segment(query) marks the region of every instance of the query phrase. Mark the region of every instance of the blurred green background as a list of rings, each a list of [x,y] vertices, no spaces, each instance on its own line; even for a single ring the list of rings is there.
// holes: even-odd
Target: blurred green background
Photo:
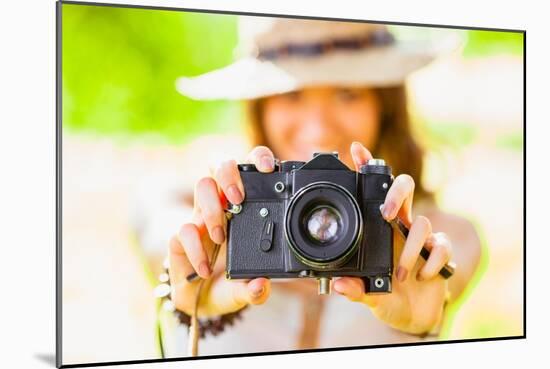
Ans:
[[[226,65],[232,61],[232,51],[237,41],[236,20],[234,16],[89,6],[65,4],[63,8],[63,38],[62,42],[63,74],[63,129],[113,136],[153,135],[172,142],[180,142],[198,134],[219,129],[235,116],[237,109],[229,102],[204,103],[193,101],[182,96],[175,90],[175,79],[182,75],[196,75]]]
[[[233,49],[237,42],[237,18],[232,15],[206,14],[63,4],[63,128],[70,132],[82,132],[126,138],[156,138],[156,142],[182,143],[202,133],[220,132],[236,127],[240,110],[235,102],[200,102],[191,100],[178,94],[175,88],[176,77],[184,75],[193,76],[229,64],[233,59]],[[463,54],[466,59],[498,54],[521,55],[523,48],[523,34],[517,33],[478,31],[460,31],[466,41]],[[427,122],[429,141],[455,145],[468,144],[476,134],[473,127],[456,122],[431,123]],[[432,29],[394,26],[393,31],[415,37],[428,35]],[[503,144],[520,148],[523,140],[517,136],[500,140]]]

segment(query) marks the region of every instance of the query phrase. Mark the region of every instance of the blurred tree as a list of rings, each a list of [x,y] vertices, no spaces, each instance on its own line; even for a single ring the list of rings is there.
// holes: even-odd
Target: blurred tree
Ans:
[[[208,103],[193,101],[182,96],[175,89],[175,79],[182,75],[196,75],[229,64],[232,60],[232,52],[237,40],[236,17],[229,15],[204,14],[185,12],[63,4],[62,15],[62,52],[63,128],[70,131],[83,131],[111,135],[158,134],[172,142],[179,142],[202,132],[220,131],[226,125],[236,121],[237,108],[234,103],[226,102]]]
[[[193,76],[229,64],[233,59],[233,50],[237,42],[237,16],[230,15],[85,5],[62,4],[62,76],[63,98],[63,126],[66,131],[82,131],[105,135],[137,136],[153,134],[171,142],[182,142],[202,133],[238,129],[239,110],[237,103],[228,101],[206,102],[194,101],[180,95],[175,88],[176,77],[184,75]],[[464,51],[465,57],[484,57],[501,53],[520,55],[523,51],[523,34],[491,31],[455,31],[462,33],[467,41]],[[447,30],[423,27],[391,26],[392,30],[402,38],[434,37]]]
[[[463,55],[466,57],[484,57],[499,54],[511,54],[519,56],[523,56],[523,45],[524,37],[523,33],[516,32],[484,31],[475,30],[471,31],[467,31],[467,42],[463,51]]]

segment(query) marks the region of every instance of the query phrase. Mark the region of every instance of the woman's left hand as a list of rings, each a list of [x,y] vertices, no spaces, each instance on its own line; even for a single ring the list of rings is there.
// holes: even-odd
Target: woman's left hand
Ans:
[[[415,184],[409,175],[403,174],[396,177],[387,194],[382,211],[383,216],[388,222],[397,217],[411,230],[405,243],[398,239],[398,234],[394,232],[394,273],[392,277],[392,292],[388,294],[365,294],[362,280],[354,277],[343,277],[335,281],[333,287],[335,291],[345,296],[350,300],[363,303],[370,307],[375,316],[395,329],[414,334],[424,334],[429,332],[440,323],[448,288],[446,280],[438,274],[442,267],[452,258],[452,245],[445,233],[432,233],[431,223],[426,217],[420,216],[412,217],[412,203]],[[373,156],[360,144],[356,142],[350,147],[356,170]],[[426,262],[420,256],[420,251],[425,244],[431,255]]]

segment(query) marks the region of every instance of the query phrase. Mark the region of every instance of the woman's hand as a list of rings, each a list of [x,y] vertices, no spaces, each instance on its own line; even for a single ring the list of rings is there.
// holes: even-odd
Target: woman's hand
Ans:
[[[448,288],[446,280],[437,273],[451,258],[452,248],[448,237],[443,233],[432,233],[431,223],[426,217],[418,216],[413,219],[411,212],[415,183],[409,175],[399,175],[395,179],[387,194],[382,211],[383,217],[389,221],[397,217],[410,229],[406,242],[394,238],[394,260],[395,272],[392,278],[392,293],[383,295],[365,294],[362,279],[344,276],[334,282],[334,290],[351,300],[364,303],[370,307],[375,316],[394,328],[413,334],[421,334],[429,332],[438,325],[442,317],[443,308]],[[352,144],[351,151],[356,170],[372,157],[369,151],[357,142]],[[420,251],[425,243],[431,255],[426,262],[420,256]]]
[[[223,163],[216,169],[214,177],[204,177],[196,183],[194,194],[194,207],[192,221],[182,225],[177,234],[171,238],[169,247],[170,275],[172,295],[176,308],[192,315],[199,281],[190,282],[185,278],[194,272],[206,280],[202,290],[201,303],[198,310],[198,316],[214,316],[236,311],[248,304],[262,304],[268,298],[270,291],[270,281],[265,278],[258,278],[248,281],[233,281],[225,279],[226,241],[226,220],[224,211],[228,201],[234,204],[240,204],[245,198],[244,188],[236,162],[232,160]],[[259,146],[251,151],[247,158],[247,162],[255,164],[260,172],[268,173],[274,170],[274,155],[267,147]],[[209,266],[214,243],[222,245],[212,271]]]

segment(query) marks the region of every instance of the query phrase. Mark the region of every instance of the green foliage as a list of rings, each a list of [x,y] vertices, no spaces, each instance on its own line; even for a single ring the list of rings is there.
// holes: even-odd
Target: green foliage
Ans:
[[[466,57],[481,57],[499,54],[504,54],[523,55],[523,45],[524,37],[523,33],[515,32],[480,31],[467,31],[467,42],[463,51],[463,55]]]
[[[181,75],[193,76],[229,64],[232,60],[232,52],[237,40],[235,16],[167,11],[64,4],[62,11],[62,36],[63,126],[67,130],[92,132],[98,134],[116,135],[159,134],[170,141],[179,142],[201,132],[219,131],[226,125],[236,121],[237,108],[234,103],[226,102],[209,103],[193,101],[182,96],[175,89],[175,79]]]
[[[485,313],[471,320],[464,329],[464,338],[469,339],[504,337],[514,336],[518,335],[519,327],[516,326],[511,322],[509,317],[504,314]]]
[[[515,132],[508,134],[502,135],[496,138],[496,147],[516,151],[522,151],[524,143],[523,138],[523,132],[519,131],[520,132]]]
[[[474,143],[478,133],[475,125],[471,124],[456,122],[427,122],[423,124],[425,129],[423,133],[424,138],[428,146],[433,149],[442,147],[451,148],[457,150]]]
[[[523,47],[524,35],[520,32],[494,31],[468,30],[454,30],[442,28],[435,28],[415,26],[390,26],[391,31],[400,39],[405,40],[425,40],[437,43],[441,39],[448,37],[451,33],[455,33],[464,42],[463,55],[466,58],[488,57],[502,54],[523,55]]]
[[[233,50],[237,42],[237,17],[230,15],[212,14],[68,4],[62,4],[62,57],[63,123],[64,130],[92,133],[98,135],[139,137],[152,135],[171,142],[181,142],[203,133],[238,129],[239,108],[235,102],[222,101],[212,102],[197,102],[181,96],[175,89],[175,81],[180,75],[193,76],[227,65],[233,60]],[[481,31],[457,31],[467,35],[467,42],[464,55],[470,57],[486,56],[498,53],[521,53],[523,49],[523,34]],[[431,124],[429,128],[433,138],[461,146],[472,141],[475,129],[458,124]],[[435,37],[442,31],[430,28],[394,26],[391,29],[405,39]]]

